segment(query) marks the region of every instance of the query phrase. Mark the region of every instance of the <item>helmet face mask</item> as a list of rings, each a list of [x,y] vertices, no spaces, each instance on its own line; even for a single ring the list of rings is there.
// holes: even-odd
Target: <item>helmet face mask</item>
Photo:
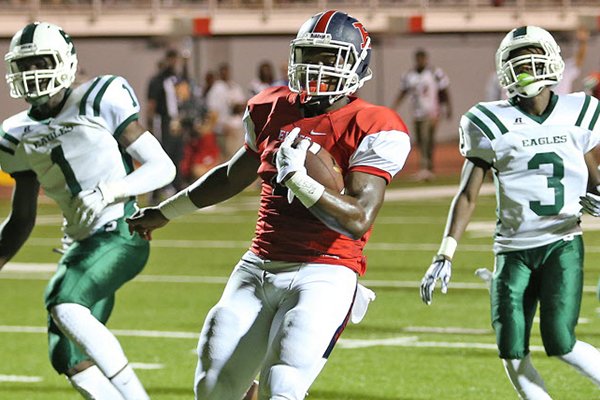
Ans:
[[[23,98],[30,103],[35,105],[45,103],[51,97],[63,89],[70,87],[75,79],[77,64],[77,57],[71,39],[58,26],[47,23],[33,23],[25,27],[14,36],[11,42],[9,51],[5,56],[5,61],[7,72],[5,77],[10,89],[10,95],[14,98]]]
[[[302,94],[305,100],[309,101],[313,98],[328,98],[330,104],[343,97],[353,93],[372,77],[372,73],[368,66],[370,55],[370,38],[361,23],[344,13],[337,11],[328,11],[314,16],[301,27],[297,37],[291,41],[288,67],[289,87],[294,92]]]
[[[541,28],[533,26],[529,26],[514,29],[505,36],[496,53],[496,69],[500,85],[506,90],[510,99],[516,96],[529,98],[538,95],[545,87],[556,85],[562,78],[564,70],[564,62],[560,54],[560,48],[550,33]]]

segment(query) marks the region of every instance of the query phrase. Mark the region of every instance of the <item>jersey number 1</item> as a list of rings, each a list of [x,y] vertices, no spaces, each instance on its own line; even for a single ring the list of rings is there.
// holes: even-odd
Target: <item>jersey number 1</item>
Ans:
[[[560,156],[553,152],[548,152],[544,153],[537,153],[528,163],[528,170],[538,169],[542,164],[552,164],[553,172],[552,176],[547,177],[547,187],[554,189],[554,204],[550,205],[542,205],[540,201],[530,201],[529,204],[531,210],[540,216],[546,216],[557,215],[564,205],[564,185],[560,182],[564,176],[564,165],[563,160]]]

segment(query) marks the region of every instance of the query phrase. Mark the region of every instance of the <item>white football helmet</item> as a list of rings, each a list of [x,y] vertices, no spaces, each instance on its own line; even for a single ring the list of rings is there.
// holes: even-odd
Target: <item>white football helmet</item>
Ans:
[[[305,98],[317,97],[322,98],[328,97],[330,104],[342,97],[353,93],[357,90],[368,80],[372,78],[372,72],[369,66],[371,51],[371,39],[369,34],[361,23],[356,19],[343,12],[335,10],[329,10],[313,16],[302,25],[295,39],[291,41],[288,69],[289,87],[291,91],[303,94]],[[330,53],[331,62],[318,62],[314,60],[307,60],[307,55],[315,50]]]
[[[564,62],[560,54],[560,48],[550,33],[543,29],[535,26],[524,26],[512,30],[504,37],[496,53],[496,70],[500,86],[506,90],[510,99],[515,96],[526,97],[533,97],[540,93],[544,87],[556,85],[562,78],[565,66]],[[511,52],[522,47],[536,47],[542,50],[544,54],[525,54],[511,58]],[[517,72],[525,65],[530,65],[531,69],[527,72]]]
[[[77,56],[71,38],[58,26],[44,22],[35,22],[26,26],[15,34],[10,43],[9,51],[5,56],[5,61],[7,72],[5,77],[10,89],[10,95],[14,98],[23,98],[32,103],[42,103],[64,88],[69,88],[75,79],[77,67]],[[50,67],[43,69],[21,70],[20,65],[22,60],[31,57],[44,57],[52,60]]]

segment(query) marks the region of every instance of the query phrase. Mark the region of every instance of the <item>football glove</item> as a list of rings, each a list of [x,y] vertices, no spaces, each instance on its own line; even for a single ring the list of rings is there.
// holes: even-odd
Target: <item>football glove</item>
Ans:
[[[93,190],[86,190],[79,192],[75,200],[74,206],[76,211],[75,216],[76,223],[81,226],[89,227],[95,222],[104,208],[115,200],[105,185],[101,184]]]
[[[276,179],[277,183],[285,183],[286,177],[288,179],[290,174],[300,171],[306,172],[305,163],[307,150],[310,146],[310,140],[306,139],[302,139],[294,148],[293,144],[300,131],[300,128],[296,127],[285,138],[276,154],[276,159],[277,175]]]
[[[581,196],[579,202],[582,207],[583,211],[595,217],[600,217],[600,196],[588,192],[585,196]]]
[[[434,257],[433,261],[422,279],[420,287],[420,293],[422,301],[428,305],[431,305],[433,293],[437,280],[441,280],[441,291],[443,294],[447,293],[448,285],[451,278],[451,269],[452,261],[447,259],[440,255]]]

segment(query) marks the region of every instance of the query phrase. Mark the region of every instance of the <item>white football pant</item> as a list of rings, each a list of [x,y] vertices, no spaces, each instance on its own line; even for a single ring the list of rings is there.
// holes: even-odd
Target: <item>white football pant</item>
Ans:
[[[320,371],[349,318],[357,283],[356,273],[347,267],[334,265],[265,261],[248,251],[232,272],[219,302],[208,313],[201,332],[198,347],[199,358],[195,378],[195,392],[197,400],[240,400],[251,384],[260,371],[259,399],[299,400],[304,398],[308,389]]]

